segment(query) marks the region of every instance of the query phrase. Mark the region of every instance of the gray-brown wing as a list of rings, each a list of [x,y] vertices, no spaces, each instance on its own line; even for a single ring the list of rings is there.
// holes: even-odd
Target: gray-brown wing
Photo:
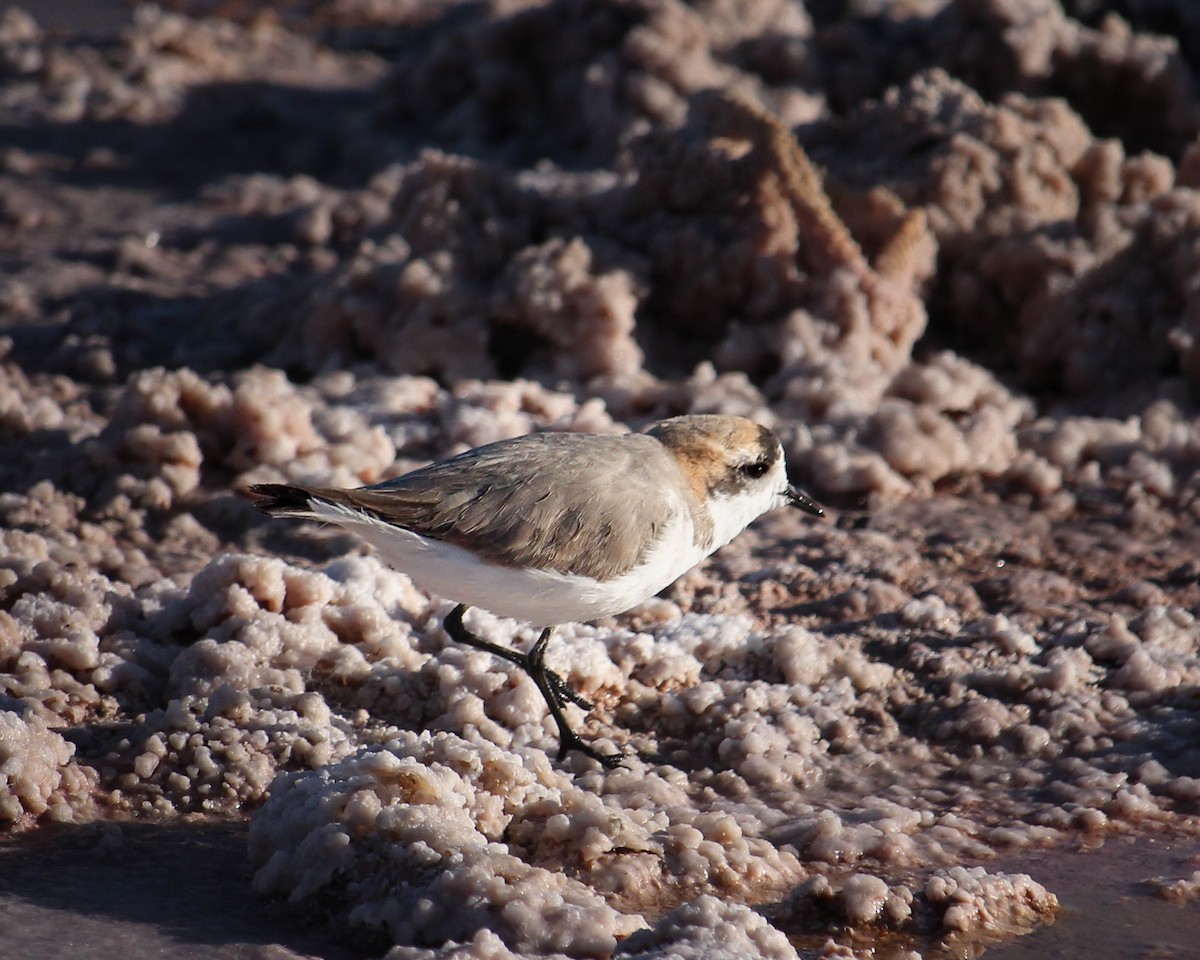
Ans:
[[[662,490],[663,471],[677,470],[673,459],[658,440],[641,434],[618,437],[563,433],[521,437],[481,447],[375,486],[346,491],[313,491],[369,511],[392,524],[472,550],[490,562],[590,576],[600,580],[613,579],[642,559],[648,534],[652,540],[670,516]]]

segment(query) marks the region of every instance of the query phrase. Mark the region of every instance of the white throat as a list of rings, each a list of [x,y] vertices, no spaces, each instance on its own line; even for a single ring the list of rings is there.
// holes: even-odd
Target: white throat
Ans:
[[[778,491],[786,488],[786,474],[785,469],[780,462],[773,471],[752,487],[730,495],[716,495],[706,503],[712,523],[713,539],[710,553],[727,544],[762,514],[782,506],[784,501]]]

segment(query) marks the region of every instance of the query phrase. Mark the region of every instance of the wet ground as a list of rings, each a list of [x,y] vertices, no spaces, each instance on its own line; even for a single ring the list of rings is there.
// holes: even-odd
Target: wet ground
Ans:
[[[987,960],[1192,960],[1200,959],[1200,913],[1196,903],[1173,905],[1157,896],[1148,880],[1158,877],[1183,878],[1200,868],[1200,844],[1187,840],[1151,836],[1132,840],[1111,839],[1100,850],[1075,852],[1059,850],[1034,853],[1012,865],[1057,892],[1063,910],[1054,923],[986,951]]]
[[[361,960],[381,954],[365,945],[352,946],[346,935],[315,917],[313,911],[256,896],[251,888],[251,872],[245,853],[248,827],[244,823],[202,822],[189,825],[132,823],[49,828],[38,833],[8,838],[0,848],[0,935],[6,960],[67,960],[104,956],[132,960],[186,956],[195,960],[280,960],[298,954],[330,960]],[[1148,881],[1156,877],[1184,878],[1200,867],[1200,843],[1157,836],[1110,840],[1097,849],[1032,851],[987,867],[1026,873],[1058,894],[1062,909],[1055,922],[1018,939],[995,944],[926,941],[917,945],[926,958],[984,957],[991,960],[1195,960],[1200,957],[1200,913],[1194,904],[1177,906],[1157,897]],[[915,944],[896,938],[877,946],[877,958],[901,957]],[[816,950],[818,942],[800,941],[798,948]]]
[[[297,953],[335,960],[354,960],[371,954],[350,948],[335,931],[314,921],[313,912],[256,896],[251,889],[251,872],[246,855],[247,824],[224,822],[187,825],[135,823],[57,827],[5,841],[0,850],[0,951],[8,960],[76,960],[83,957],[118,957],[128,960],[184,956],[197,960],[275,960]]]

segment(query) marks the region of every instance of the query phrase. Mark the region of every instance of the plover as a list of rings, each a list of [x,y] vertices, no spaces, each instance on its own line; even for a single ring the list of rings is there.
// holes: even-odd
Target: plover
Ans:
[[[819,517],[822,508],[788,481],[781,443],[771,430],[736,416],[690,415],[660,421],[642,433],[603,435],[552,432],[533,434],[489,444],[370,487],[343,489],[264,483],[250,487],[258,508],[271,516],[307,518],[335,523],[361,536],[390,564],[428,591],[458,604],[443,622],[450,638],[505,659],[525,669],[540,691],[560,731],[559,761],[573,748],[611,768],[620,764],[621,754],[603,754],[579,738],[562,712],[568,702],[590,711],[592,705],[545,665],[544,656],[554,626],[622,613],[656,594],[767,511],[791,504]],[[543,629],[525,654],[476,636],[464,626],[463,615],[472,605]]]

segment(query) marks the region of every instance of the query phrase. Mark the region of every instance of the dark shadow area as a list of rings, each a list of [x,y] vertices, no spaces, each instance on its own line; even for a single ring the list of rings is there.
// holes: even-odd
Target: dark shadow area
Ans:
[[[191,960],[279,957],[282,948],[327,960],[359,960],[372,955],[352,945],[346,933],[323,925],[328,920],[310,906],[302,908],[264,899],[253,892],[247,854],[247,823],[211,822],[191,825],[134,823],[49,827],[0,842],[0,926],[5,960],[76,960],[81,957],[119,957],[124,960],[187,956]]]
[[[305,276],[287,272],[249,280],[243,284],[204,295],[163,296],[117,286],[88,286],[61,301],[48,303],[46,313],[71,319],[39,325],[16,324],[0,327],[0,337],[12,338],[11,357],[27,374],[66,373],[88,382],[87,370],[82,368],[79,345],[101,343],[111,350],[115,367],[108,379],[120,383],[136,371],[159,366],[171,368],[185,365],[200,374],[245,369],[278,347],[281,333],[274,320],[286,316],[287,295]],[[269,322],[264,316],[264,306],[274,308]]]
[[[131,22],[134,4],[127,0],[32,0],[20,4],[28,12],[33,13],[40,27],[54,34],[89,41],[113,39]]]
[[[1092,27],[1099,27],[1106,16],[1115,13],[1127,21],[1138,32],[1148,31],[1173,38],[1178,41],[1181,52],[1194,69],[1200,69],[1200,5],[1188,0],[1061,0],[1064,11]]]
[[[42,172],[55,181],[84,187],[121,186],[167,190],[174,195],[189,195],[205,185],[239,173],[304,174],[349,185],[362,181],[393,156],[377,150],[369,168],[348,174],[346,125],[371,108],[374,93],[370,86],[362,89],[325,89],[259,81],[199,84],[189,91],[176,116],[164,123],[138,123],[128,120],[83,120],[71,123],[9,123],[0,125],[0,142],[31,154],[51,155],[65,162],[60,169]],[[101,150],[112,157],[101,165],[89,161]]]

